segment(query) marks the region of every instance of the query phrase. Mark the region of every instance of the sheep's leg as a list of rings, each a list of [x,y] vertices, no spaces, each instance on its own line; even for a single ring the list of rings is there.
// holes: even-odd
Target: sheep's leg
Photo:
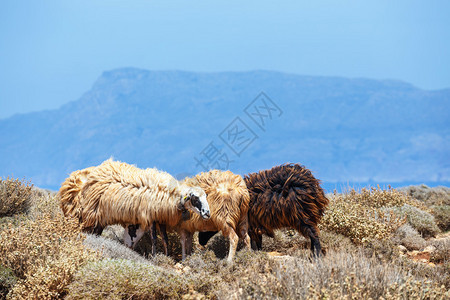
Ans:
[[[305,237],[310,238],[311,244],[310,248],[313,256],[316,257],[320,257],[322,254],[321,245],[319,239],[317,227],[316,229],[315,226],[307,224],[301,224],[301,226],[299,230]]]
[[[243,239],[245,247],[249,250],[251,250],[251,242],[250,238],[248,234],[245,234],[244,238]]]
[[[262,234],[255,234],[254,237],[256,239],[251,239],[251,248],[254,250],[261,250],[262,248]]]
[[[152,251],[152,256],[155,256],[156,254],[157,235],[156,226],[156,222],[153,222],[151,226],[151,233]]]
[[[249,250],[251,250],[251,240],[249,235],[248,234],[248,230],[245,228],[241,228],[240,230],[240,234],[244,242],[245,247]]]
[[[254,250],[258,250],[256,243],[256,241],[255,240],[251,240],[251,248]]]
[[[311,226],[310,234],[311,246],[311,250],[315,256],[316,257],[320,257],[322,254],[322,250],[321,246],[317,229],[315,227]],[[314,253],[314,249],[315,247],[315,251]]]
[[[166,229],[166,225],[162,224],[159,224],[159,229],[161,237],[162,235],[162,240],[164,248],[165,255],[168,256],[169,256],[168,238]]]
[[[262,248],[262,234],[258,234],[253,232],[250,238],[251,245],[252,249],[256,251],[257,250],[261,250]]]
[[[142,227],[138,224],[132,224],[126,226],[124,232],[123,239],[125,244],[130,248],[134,248],[139,240],[140,240],[145,233],[145,230],[141,228]]]
[[[229,238],[230,244],[229,255],[228,253],[227,263],[231,264],[233,261],[234,256],[236,251],[239,239],[238,235],[237,234],[230,226],[226,225],[225,224],[225,228],[222,229],[222,233],[224,236]]]
[[[185,260],[186,256],[186,241],[187,237],[186,236],[187,234],[183,229],[180,234],[180,238],[182,250],[182,260]]]
[[[186,241],[187,255],[191,255],[192,254],[193,242],[193,233],[189,233],[191,232],[187,233],[186,237]]]

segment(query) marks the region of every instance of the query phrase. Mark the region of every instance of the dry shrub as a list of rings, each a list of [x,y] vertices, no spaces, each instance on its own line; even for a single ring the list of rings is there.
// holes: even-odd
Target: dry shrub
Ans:
[[[18,214],[23,214],[27,212],[30,206],[31,200],[32,191],[32,187],[29,183],[21,180],[8,177],[5,179],[0,179],[0,217],[12,216]]]
[[[409,250],[419,250],[425,248],[426,242],[418,232],[417,230],[413,228],[410,224],[404,224],[396,230],[392,239],[395,244],[399,244],[405,246]]]
[[[123,238],[124,231],[124,227],[120,225],[111,225],[109,226],[108,226],[103,230],[102,237],[116,241],[123,244],[124,243]]]
[[[229,248],[229,243],[225,237],[220,233],[218,233],[212,238],[210,240],[206,246],[206,249],[210,250],[214,253],[217,258],[222,259],[226,258],[228,254]],[[195,240],[193,245],[197,244]]]
[[[435,237],[440,231],[432,214],[425,211],[423,211],[416,207],[407,204],[400,207],[388,208],[384,210],[387,212],[392,212],[399,217],[405,217],[410,225],[414,228],[424,237]]]
[[[83,243],[87,248],[97,251],[101,256],[105,258],[120,259],[125,259],[144,263],[148,260],[123,244],[113,240],[100,236],[90,234],[86,234],[86,238]]]
[[[450,205],[435,205],[437,206],[432,206],[432,214],[434,215],[437,226],[443,231],[447,231],[450,230]]]
[[[140,263],[128,260],[116,259],[102,259],[104,260],[89,263],[78,271],[68,289],[69,293],[66,299],[100,299],[104,298],[113,299],[180,299],[182,295],[188,293],[189,289],[189,285],[188,281],[180,275],[173,271],[168,270],[146,263]]]
[[[180,238],[178,234],[174,232],[168,232],[168,240],[169,246],[170,256],[176,260],[181,260],[181,253],[182,255],[181,247]],[[150,232],[146,232],[143,236],[138,242],[135,247],[134,250],[143,256],[147,257],[151,257],[152,249],[152,244],[151,239]],[[160,236],[158,233],[157,246],[157,253],[163,253],[164,251],[163,244]],[[194,240],[194,250],[197,243]]]
[[[83,247],[82,241],[84,237],[80,232],[78,222],[74,220],[69,220],[60,215],[58,217],[44,216],[35,220],[28,220],[23,222],[17,227],[9,226],[0,230],[0,264],[11,269],[15,276],[20,279],[11,292],[14,297],[41,298],[56,298],[64,295],[66,286],[71,280],[73,275],[77,268],[89,259],[96,258],[94,254]]]
[[[352,202],[361,204],[362,205],[370,207],[377,208],[389,206],[401,206],[410,201],[408,197],[404,194],[390,187],[390,186],[386,189],[382,189],[378,186],[379,187],[363,188],[358,192],[354,189],[352,189],[348,192],[341,195],[343,197],[347,199],[351,199]]]
[[[442,263],[435,265],[426,263],[418,262],[406,257],[403,257],[389,262],[399,268],[404,272],[408,272],[408,274],[417,280],[426,279],[435,284],[433,285],[445,287],[448,292],[450,289],[450,280],[449,265],[441,264]]]
[[[446,264],[450,263],[450,238],[446,238],[444,239],[438,239],[431,242],[431,245],[435,247],[435,252],[434,250],[431,254],[430,262]]]
[[[7,294],[15,284],[17,282],[17,278],[12,271],[12,270],[1,265],[0,266],[0,299],[5,299]]]
[[[174,259],[169,256],[165,256],[167,255],[161,253],[157,253],[155,256],[151,257],[151,263],[152,263],[157,266],[165,268],[173,268],[176,263]]]
[[[427,206],[438,205],[450,205],[450,188],[446,187],[441,187],[443,186],[431,188],[423,184],[418,186],[410,186],[398,189],[403,192],[410,197],[419,201],[423,203]]]
[[[349,238],[341,234],[336,233],[331,231],[330,231],[325,230],[321,231],[320,236],[321,243],[323,243],[327,249],[332,249],[336,251],[353,251],[357,248],[356,247]]]
[[[33,187],[32,193],[30,211],[29,209],[28,215],[30,218],[35,219],[40,218],[44,216],[49,216],[53,218],[57,217],[63,213],[60,207],[60,203],[58,198],[56,197],[56,193],[46,190]]]
[[[27,215],[23,214],[19,214],[10,217],[6,217],[0,218],[0,230],[12,226],[18,226],[29,219]]]
[[[265,252],[259,251],[255,251],[242,250],[236,253],[233,264],[227,264],[226,260],[221,259],[216,256],[212,250],[199,251],[190,256],[183,262],[184,268],[184,277],[191,282],[195,291],[202,294],[208,298],[222,298],[226,299],[233,298],[231,293],[233,289],[231,285],[247,274],[249,270],[254,270],[257,272],[267,272],[266,263],[268,258]],[[229,289],[226,295],[222,292]]]
[[[403,194],[393,189],[383,190],[379,188],[373,188],[369,189],[363,188],[360,193],[353,189],[348,192],[341,194],[334,194],[331,198],[330,204],[322,220],[320,228],[338,233],[348,237],[355,243],[360,244],[368,242],[373,239],[383,240],[388,239],[392,232],[393,232],[405,222],[404,218],[398,216],[391,212],[385,212],[382,207],[389,206],[403,205],[409,199]]]
[[[366,257],[362,251],[350,253],[346,251],[335,252],[331,251],[323,260],[312,261],[298,257],[276,257],[250,265],[245,272],[236,277],[236,280],[219,292],[220,296],[226,298],[235,297],[239,298],[276,299],[404,299],[444,299],[450,295],[445,287],[424,278],[414,277],[408,274],[408,270],[404,270],[393,264],[380,261],[374,257]],[[235,292],[230,296],[230,291]]]

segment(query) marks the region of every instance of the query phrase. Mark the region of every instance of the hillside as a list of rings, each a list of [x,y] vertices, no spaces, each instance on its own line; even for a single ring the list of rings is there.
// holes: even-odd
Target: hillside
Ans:
[[[126,68],[103,73],[90,90],[79,99],[69,103],[56,110],[17,115],[0,121],[0,176],[28,177],[38,186],[55,189],[71,171],[99,163],[110,156],[143,167],[157,167],[178,175],[200,172],[202,168],[194,158],[201,158],[211,141],[230,159],[229,170],[243,174],[286,162],[299,162],[313,170],[316,176],[326,182],[450,182],[450,90],[424,91],[402,82],[330,77],[311,77],[264,71],[233,73],[194,73],[175,71],[154,71]],[[263,91],[280,110],[268,110],[260,107],[260,113],[270,117],[263,117],[264,125],[260,128],[243,110]],[[252,130],[241,140],[230,134],[236,123],[228,126],[237,116]],[[221,137],[233,144],[240,156],[227,147]],[[258,123],[263,119],[253,115]]]

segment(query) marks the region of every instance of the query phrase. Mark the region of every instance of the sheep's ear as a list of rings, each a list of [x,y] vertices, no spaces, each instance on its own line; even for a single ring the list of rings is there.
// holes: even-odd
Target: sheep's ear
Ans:
[[[190,196],[183,196],[185,197],[182,196],[180,203],[180,204],[184,206],[186,202],[190,199]]]

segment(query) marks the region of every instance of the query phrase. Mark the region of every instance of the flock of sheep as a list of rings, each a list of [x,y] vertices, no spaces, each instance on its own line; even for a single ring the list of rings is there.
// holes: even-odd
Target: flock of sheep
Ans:
[[[293,228],[311,240],[311,250],[314,256],[322,255],[317,226],[328,203],[320,184],[307,168],[296,164],[287,164],[247,175],[243,178],[229,171],[211,170],[179,181],[169,174],[154,168],[144,170],[128,164],[110,159],[100,165],[73,172],[63,183],[58,193],[58,197],[65,216],[78,218],[84,231],[100,235],[106,226],[120,223],[124,228],[124,242],[128,247],[133,248],[146,231],[150,231],[152,239],[152,254],[156,252],[157,227],[162,235],[166,256],[169,252],[166,230],[175,231],[179,234],[182,248],[182,260],[191,253],[193,234],[199,230],[199,243],[205,245],[214,234],[219,231],[231,241],[227,261],[232,263],[239,239],[243,240],[246,248],[262,249],[262,233],[272,237],[275,229],[286,228]]]

